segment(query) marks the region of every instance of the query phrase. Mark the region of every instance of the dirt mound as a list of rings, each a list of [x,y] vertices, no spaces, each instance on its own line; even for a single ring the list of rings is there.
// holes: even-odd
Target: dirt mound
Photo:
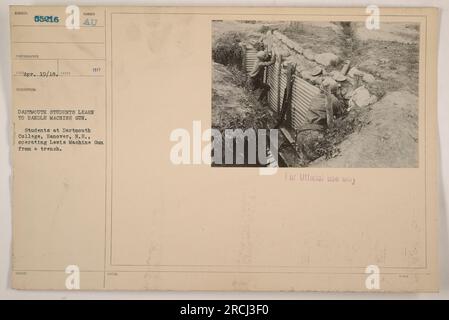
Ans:
[[[335,158],[328,159],[320,158],[309,165],[312,167],[357,167],[361,168],[372,167],[378,167],[382,168],[393,167],[418,167],[418,98],[410,93],[405,91],[399,91],[386,94],[384,98],[367,109],[361,115],[360,120],[362,124],[360,130],[349,135],[345,141],[338,145],[339,152]]]
[[[217,63],[213,63],[212,108],[212,127],[222,131],[226,129],[240,129],[244,130],[250,128],[266,128],[270,118],[268,108],[261,105],[254,96],[250,94],[244,86],[244,76],[236,70],[232,71],[223,65]]]

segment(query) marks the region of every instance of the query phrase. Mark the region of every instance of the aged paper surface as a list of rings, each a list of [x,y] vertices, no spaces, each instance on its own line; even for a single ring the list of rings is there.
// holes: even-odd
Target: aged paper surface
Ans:
[[[352,291],[438,291],[436,95],[437,10],[426,8],[403,9],[380,8],[380,29],[373,31],[364,26],[368,16],[364,8],[231,8],[79,7],[79,21],[75,8],[14,6],[10,7],[12,66],[13,225],[13,256],[12,287],[19,289],[143,290]],[[212,166],[208,161],[211,127],[221,134],[224,129],[279,129],[269,142],[279,142],[275,161],[231,165],[223,164],[215,149]],[[303,127],[319,123],[309,117],[312,106],[325,107],[320,129]],[[226,40],[240,55],[240,70],[233,64]],[[344,103],[329,116],[329,96]],[[256,74],[264,78],[253,87],[245,85]],[[264,104],[257,99],[264,87],[268,92]]]

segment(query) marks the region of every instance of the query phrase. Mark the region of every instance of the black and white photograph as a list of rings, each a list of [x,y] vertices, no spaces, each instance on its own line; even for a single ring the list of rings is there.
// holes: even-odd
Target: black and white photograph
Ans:
[[[337,21],[312,22],[290,21],[214,20],[212,26],[212,128],[220,132],[222,136],[243,137],[244,147],[235,147],[238,142],[224,139],[226,143],[220,155],[214,146],[213,166],[333,167],[338,168],[419,168],[418,139],[419,119],[418,115],[419,77],[419,51],[420,31],[419,24],[403,22],[382,22],[381,27],[367,26],[365,22]],[[266,141],[251,144],[251,138],[261,131],[265,131]],[[272,132],[276,132],[276,143],[273,143]],[[263,158],[252,156],[257,154],[267,155]],[[267,152],[259,150],[265,146]],[[225,153],[231,154],[226,160]]]
[[[370,1],[267,0],[226,2],[149,0],[134,4],[119,0],[100,0],[94,5],[84,1],[36,0],[29,4],[9,0],[0,5],[3,61],[0,115],[0,186],[0,301],[9,300],[15,311],[19,300],[76,300],[155,300],[146,309],[167,319],[286,319],[303,314],[303,305],[317,310],[312,300],[447,300],[449,296],[449,223],[447,203],[449,184],[449,125],[448,55],[449,5],[448,0]],[[340,311],[334,302],[318,310]],[[115,309],[102,303],[102,312]],[[29,309],[36,313],[36,304],[30,301]]]

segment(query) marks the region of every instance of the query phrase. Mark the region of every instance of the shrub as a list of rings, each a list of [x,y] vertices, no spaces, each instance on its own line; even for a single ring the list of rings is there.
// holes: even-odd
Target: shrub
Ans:
[[[266,32],[272,29],[270,27],[266,25],[262,25],[259,29],[258,32],[262,33],[263,34],[268,33]]]

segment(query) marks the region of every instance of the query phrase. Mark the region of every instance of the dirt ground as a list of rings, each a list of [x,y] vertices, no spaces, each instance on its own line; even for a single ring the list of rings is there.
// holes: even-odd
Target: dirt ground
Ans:
[[[379,30],[368,30],[363,23],[352,23],[350,28],[344,28],[338,23],[323,22],[307,23],[280,24],[275,27],[293,40],[317,53],[331,52],[337,55],[351,60],[351,65],[356,67],[360,70],[368,72],[384,82],[379,84],[383,93],[401,90],[406,90],[412,93],[417,92],[418,88],[419,62],[419,27],[415,24],[381,23]]]

